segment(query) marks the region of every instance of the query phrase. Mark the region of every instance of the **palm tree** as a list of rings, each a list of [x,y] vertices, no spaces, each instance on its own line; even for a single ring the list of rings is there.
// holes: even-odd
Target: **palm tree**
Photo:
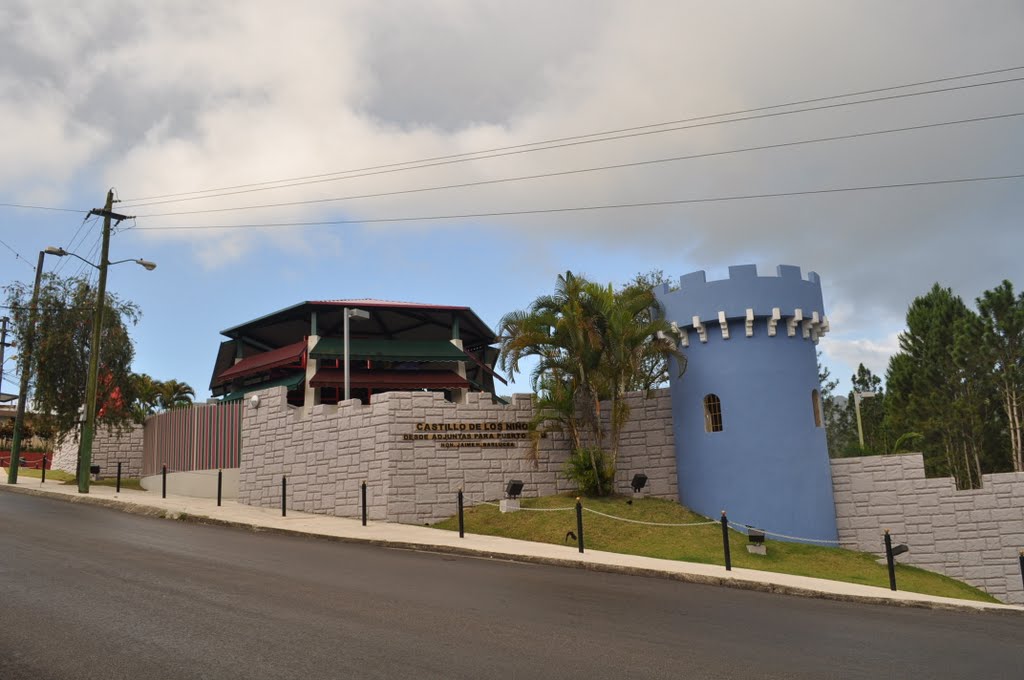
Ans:
[[[160,407],[165,410],[177,406],[190,405],[195,397],[194,389],[186,383],[174,379],[166,381],[159,382],[158,397]]]
[[[537,297],[528,310],[511,312],[500,320],[500,366],[512,376],[520,370],[520,362],[527,357],[537,358],[537,365],[531,376],[531,383],[538,396],[535,406],[534,426],[568,433],[574,452],[587,451],[597,482],[597,493],[603,494],[611,490],[602,488],[601,479],[610,479],[614,473],[619,436],[629,416],[624,394],[644,379],[645,363],[653,356],[674,356],[680,369],[685,368],[685,360],[670,338],[673,332],[661,313],[651,290],[629,287],[617,294],[611,286],[602,286],[567,272],[558,277],[554,294]],[[611,454],[606,459],[607,471],[599,471],[606,433],[611,438]],[[602,407],[608,401],[610,429],[606,432]],[[536,439],[533,454],[537,454]]]

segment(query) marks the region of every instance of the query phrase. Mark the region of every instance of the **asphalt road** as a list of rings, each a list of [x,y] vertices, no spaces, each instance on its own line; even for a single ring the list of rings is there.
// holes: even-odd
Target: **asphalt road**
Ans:
[[[545,566],[527,565],[280,536],[141,517],[110,510],[0,491],[0,680],[21,679],[350,678],[1015,678],[1024,675],[1024,617],[851,604]]]

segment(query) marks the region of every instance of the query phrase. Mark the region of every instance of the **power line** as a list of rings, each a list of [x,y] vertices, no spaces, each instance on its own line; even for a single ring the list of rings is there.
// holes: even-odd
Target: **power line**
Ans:
[[[80,234],[82,238],[82,244],[89,233],[83,231],[88,223],[95,220],[96,216],[87,213],[65,248],[66,251],[73,252],[80,243],[77,242]],[[63,258],[54,268],[53,272],[56,276],[66,266],[67,258]]]
[[[948,179],[797,191],[657,201],[509,211],[501,211],[442,215],[319,221],[263,223],[255,224],[206,225],[193,225],[138,227],[139,230],[158,231],[223,229],[256,229],[269,228],[405,222],[447,220],[575,212],[679,205],[827,194],[888,189],[894,189],[1018,179],[1024,178],[1023,174]]]
[[[1024,116],[1024,112],[1011,113],[880,130],[816,138],[734,149],[600,166],[487,180],[337,197],[241,206],[145,214],[137,216],[141,218],[175,216],[285,207],[345,201],[483,186],[512,182],[567,176],[595,172],[644,166],[757,151],[776,149],[812,144],[845,140],[970,123],[984,122]]]
[[[0,244],[7,248],[11,253],[13,253],[16,259],[22,261],[34,271],[35,270],[35,266],[25,258],[21,254],[8,244],[2,240],[0,240]]]
[[[849,97],[871,94],[924,85],[1021,70],[1024,65],[1007,68],[929,80],[899,85],[759,107],[585,134],[556,138],[528,143],[401,162],[298,177],[171,194],[166,194],[126,200],[130,207],[187,201],[290,187],[449,164],[606,141],[725,123],[736,122],[866,103],[896,99],[1020,81],[1024,78],[1014,78],[862,100],[776,113],[660,130],[651,129],[667,126],[776,109]],[[200,193],[212,195],[177,198]],[[352,175],[343,178],[336,175]]]
[[[50,211],[68,212],[77,213],[86,213],[89,211],[48,206],[30,205],[24,204],[4,203],[0,203],[0,207],[23,209],[28,209]]]

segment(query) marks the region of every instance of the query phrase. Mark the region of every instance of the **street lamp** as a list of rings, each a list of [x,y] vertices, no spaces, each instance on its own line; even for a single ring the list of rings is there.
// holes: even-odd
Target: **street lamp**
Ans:
[[[343,326],[343,341],[344,347],[343,351],[344,391],[344,400],[350,400],[350,339],[349,322],[351,318],[362,319],[368,319],[370,314],[366,310],[356,309],[345,307],[343,310],[344,321]]]
[[[109,235],[109,216],[115,215],[109,212],[111,197],[108,193],[107,219],[104,230],[100,264],[96,265],[78,255],[56,247],[51,254],[59,256],[72,256],[99,270],[97,301],[94,313],[86,391],[86,413],[79,445],[78,488],[80,493],[88,493],[92,445],[95,428],[97,389],[101,334],[105,301],[107,268],[112,265],[128,262],[133,262],[150,271],[156,268],[155,263],[142,259],[126,259],[115,261],[108,261]]]
[[[854,391],[855,410],[857,420],[858,434],[860,447],[863,453],[864,445],[864,439],[862,421],[861,417],[860,402],[862,398],[868,398],[877,396],[877,393],[872,391]]]
[[[22,339],[21,368],[17,409],[12,437],[11,452],[11,459],[8,470],[8,483],[13,484],[17,483],[20,460],[21,443],[31,366],[31,359],[34,347],[35,326],[40,286],[45,255],[63,255],[62,249],[50,246],[39,252],[32,295],[30,303],[28,324],[26,332],[26,337]]]

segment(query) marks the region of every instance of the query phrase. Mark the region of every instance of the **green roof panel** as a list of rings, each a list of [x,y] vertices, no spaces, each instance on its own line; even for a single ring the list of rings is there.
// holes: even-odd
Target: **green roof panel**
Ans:
[[[350,359],[363,360],[406,362],[436,362],[465,361],[469,359],[464,352],[449,341],[445,340],[412,341],[363,339],[350,339]],[[342,338],[320,338],[309,356],[314,359],[342,359],[344,355],[344,343]]]
[[[304,382],[305,376],[304,372],[300,372],[281,378],[265,382],[246,385],[224,396],[223,401],[232,401],[241,399],[247,394],[254,391],[276,387],[280,386],[284,386],[290,390],[298,387]]]

